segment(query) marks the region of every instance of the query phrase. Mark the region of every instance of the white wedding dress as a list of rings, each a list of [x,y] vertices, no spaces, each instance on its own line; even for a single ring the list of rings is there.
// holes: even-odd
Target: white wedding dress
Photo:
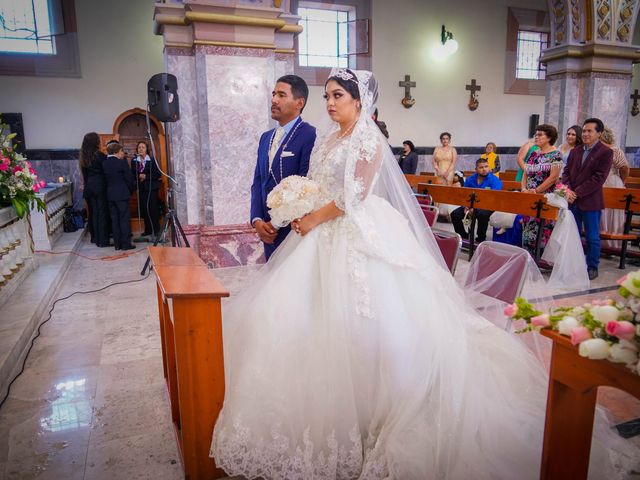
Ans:
[[[226,384],[225,403],[214,430],[211,454],[228,475],[270,479],[488,479],[535,479],[539,477],[548,378],[540,364],[516,338],[480,317],[467,302],[463,292],[435,254],[425,249],[405,215],[376,193],[382,182],[390,149],[373,123],[363,114],[350,138],[336,139],[335,129],[317,140],[311,159],[309,176],[321,186],[326,203],[334,201],[345,215],[320,225],[303,237],[291,233],[246,289],[223,305],[223,320]],[[591,478],[623,478],[634,450],[602,425],[593,445]],[[357,72],[363,98],[371,87],[362,81],[363,72]],[[606,437],[606,449],[598,440]]]

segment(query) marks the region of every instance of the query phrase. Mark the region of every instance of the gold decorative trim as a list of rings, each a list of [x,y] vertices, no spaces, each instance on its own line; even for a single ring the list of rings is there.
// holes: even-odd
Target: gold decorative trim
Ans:
[[[277,49],[276,47],[275,52],[275,53],[284,54],[294,54],[296,53],[295,49]]]
[[[248,43],[230,42],[216,41],[202,40],[195,40],[193,45],[204,45],[223,46],[234,47],[247,48],[268,49],[275,50],[276,48],[275,44],[266,44]]]
[[[292,33],[297,34],[303,32],[303,27],[296,24],[287,24],[283,19],[274,19],[259,17],[222,14],[202,12],[186,11],[184,15],[156,14],[154,21],[154,32],[159,33],[161,25],[170,25],[187,26],[194,22],[198,22],[215,24],[234,25],[275,28],[278,32],[285,33]]]
[[[300,25],[289,24],[284,26],[277,30],[280,33],[291,33],[298,34],[302,32],[304,28]]]
[[[232,15],[201,12],[186,11],[185,14],[185,18],[190,22],[196,21],[198,22],[219,24],[252,26],[265,27],[271,27],[277,29],[287,26],[286,25],[285,21],[280,19],[270,19],[266,18]]]
[[[165,47],[169,47],[188,48],[192,48],[194,44],[190,43],[180,43],[174,42],[168,43],[170,42],[166,43],[165,42]]]
[[[543,63],[562,58],[581,58],[593,56],[608,58],[613,58],[626,59],[636,61],[640,61],[640,51],[633,49],[622,49],[617,46],[607,45],[590,45],[583,47],[566,46],[559,51],[544,53],[540,60]]]

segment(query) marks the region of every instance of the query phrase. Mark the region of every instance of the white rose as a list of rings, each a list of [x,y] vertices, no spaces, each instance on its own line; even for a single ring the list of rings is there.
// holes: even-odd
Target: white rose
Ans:
[[[590,311],[594,318],[596,320],[604,324],[608,323],[610,321],[614,321],[618,319],[620,311],[614,306],[606,305],[608,306],[600,306],[592,307]]]
[[[591,359],[606,359],[609,355],[610,346],[605,340],[598,338],[592,338],[580,343],[579,348],[579,355]]]
[[[558,324],[558,329],[561,334],[569,336],[572,330],[580,325],[578,321],[575,317],[569,316],[565,316]]]
[[[632,365],[636,363],[638,359],[637,351],[633,349],[626,348],[622,343],[618,343],[611,346],[609,353],[609,358],[612,362],[619,363],[623,363],[627,365]]]
[[[586,310],[582,307],[578,306],[579,307],[574,307],[571,311],[572,314],[577,316],[582,314],[585,313]]]
[[[640,298],[640,271],[634,271],[626,275],[620,285],[628,290],[633,295]]]

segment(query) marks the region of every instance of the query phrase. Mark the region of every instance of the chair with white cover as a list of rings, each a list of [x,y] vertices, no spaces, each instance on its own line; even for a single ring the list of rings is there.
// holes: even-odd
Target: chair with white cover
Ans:
[[[491,241],[484,241],[478,246],[470,263],[468,272],[464,282],[464,286],[484,295],[494,298],[507,303],[513,303],[520,294],[524,285],[528,270],[530,257],[527,251],[517,246]]]
[[[454,275],[459,255],[462,244],[462,239],[458,233],[442,230],[434,229],[433,232],[437,243],[447,266],[452,274]]]
[[[436,222],[438,217],[439,211],[438,207],[431,205],[427,205],[421,204],[420,206],[424,215],[430,227],[432,227]]]

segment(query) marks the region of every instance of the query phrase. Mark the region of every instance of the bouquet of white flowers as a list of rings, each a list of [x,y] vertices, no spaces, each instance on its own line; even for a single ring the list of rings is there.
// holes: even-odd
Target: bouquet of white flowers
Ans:
[[[270,192],[267,198],[267,205],[271,219],[271,223],[276,227],[282,227],[287,225],[297,218],[304,216],[320,206],[318,202],[320,198],[320,188],[314,181],[302,176],[294,175],[285,178]]]

